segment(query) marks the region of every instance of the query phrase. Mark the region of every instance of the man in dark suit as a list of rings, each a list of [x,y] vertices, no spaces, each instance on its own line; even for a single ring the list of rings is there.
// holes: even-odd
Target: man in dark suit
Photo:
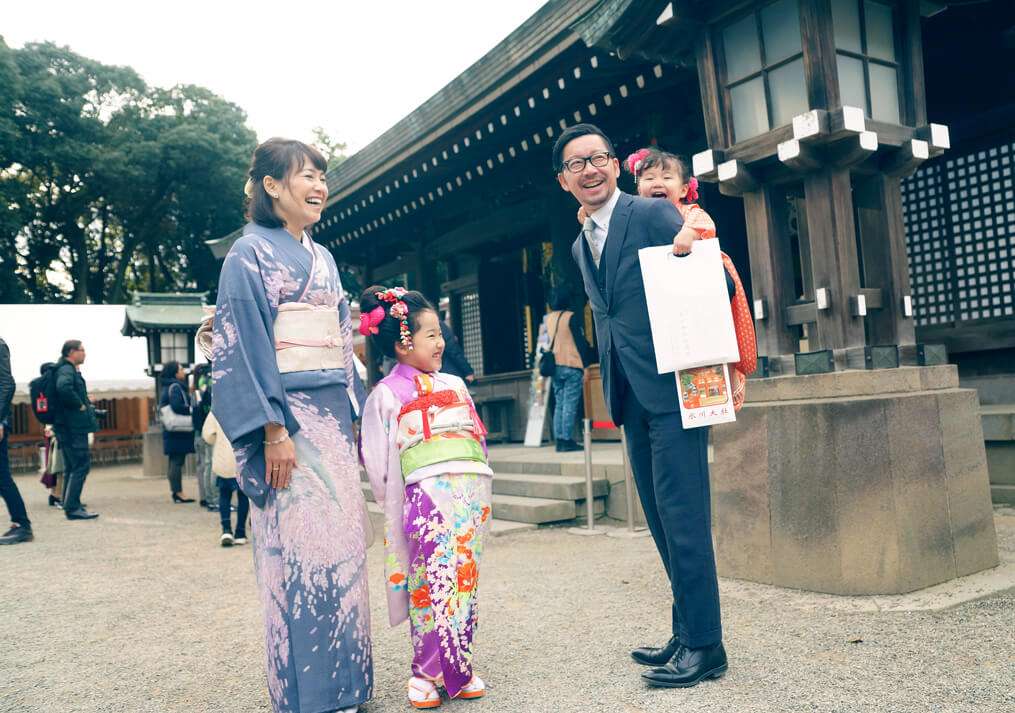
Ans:
[[[0,493],[7,507],[12,524],[0,539],[0,545],[16,544],[33,540],[32,528],[22,497],[10,471],[8,447],[12,398],[15,392],[15,383],[12,373],[9,347],[4,340],[0,338]]]
[[[707,460],[708,428],[682,429],[675,374],[658,374],[638,254],[640,248],[670,244],[682,226],[681,216],[669,201],[629,196],[616,188],[620,167],[611,142],[596,126],[580,123],[562,132],[553,149],[553,164],[561,187],[575,197],[589,216],[571,252],[580,269],[595,321],[605,399],[615,425],[624,425],[630,461],[649,528],[661,556],[673,589],[672,636],[665,646],[637,648],[631,655],[638,663],[654,667],[642,675],[651,686],[689,687],[705,679],[720,677],[728,667],[722,640],[718,587],[711,536],[709,482]]]
[[[460,343],[452,328],[444,320],[439,321],[442,336],[445,342],[441,371],[461,378],[468,383],[472,383],[475,379],[473,368],[467,359]]]

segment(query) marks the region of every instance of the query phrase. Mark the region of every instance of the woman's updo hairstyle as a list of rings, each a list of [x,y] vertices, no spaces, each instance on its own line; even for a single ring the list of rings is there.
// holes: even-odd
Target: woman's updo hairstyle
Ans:
[[[377,295],[385,293],[390,289],[381,285],[372,285],[362,293],[359,300],[360,310],[360,333],[368,336],[386,357],[395,358],[395,345],[401,341],[401,320],[391,316],[390,312],[393,302],[380,299]],[[410,334],[417,332],[421,313],[427,311],[436,312],[435,308],[419,291],[406,291],[399,298],[406,306]]]
[[[308,162],[321,171],[327,171],[327,161],[315,147],[296,140],[285,139],[276,137],[263,142],[254,151],[244,191],[247,198],[247,219],[268,228],[283,228],[285,223],[275,214],[273,200],[264,187],[263,180],[267,175],[282,183],[286,183],[291,172],[301,170]]]

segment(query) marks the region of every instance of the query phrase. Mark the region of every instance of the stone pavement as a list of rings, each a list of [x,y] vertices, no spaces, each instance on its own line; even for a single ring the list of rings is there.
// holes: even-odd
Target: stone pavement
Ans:
[[[987,580],[898,600],[823,596],[728,580],[721,581],[726,642],[732,668],[725,678],[684,691],[647,689],[626,652],[637,645],[666,639],[668,591],[651,540],[575,537],[562,528],[538,529],[493,538],[484,561],[477,668],[490,688],[485,700],[444,702],[443,711],[535,713],[707,711],[711,712],[840,711],[1015,711],[1015,577],[1008,577],[1015,560],[1015,509],[994,512],[1004,564]],[[141,478],[139,465],[97,470],[87,483],[84,500],[103,516],[95,522],[67,522],[60,511],[45,508],[45,492],[34,475],[17,478],[35,523],[36,542],[0,549],[0,712],[193,712],[236,713],[269,710],[263,673],[261,616],[255,595],[250,547],[219,548],[217,516],[190,505],[172,505],[166,482]],[[410,657],[406,631],[387,627],[381,588],[381,550],[377,544],[370,551],[376,694],[366,713],[409,711],[403,695]],[[184,486],[193,495],[194,480]]]

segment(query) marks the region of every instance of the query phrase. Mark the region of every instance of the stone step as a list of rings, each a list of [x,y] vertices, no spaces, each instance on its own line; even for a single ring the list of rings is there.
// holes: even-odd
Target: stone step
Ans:
[[[492,511],[495,519],[516,522],[538,524],[563,521],[578,518],[583,519],[585,515],[584,499],[563,499],[501,494],[494,493]],[[597,517],[605,513],[605,498],[597,496],[594,502],[594,512]],[[371,504],[376,503],[368,483],[361,483],[365,499]]]
[[[540,524],[570,520],[574,519],[578,513],[575,501],[507,495],[500,495],[494,494],[492,511],[495,518],[517,522]]]
[[[493,518],[490,521],[489,535],[495,537],[501,537],[520,532],[536,529],[537,525],[532,523],[516,522]],[[384,533],[384,515],[379,506],[374,502],[367,502],[367,508],[375,533]],[[375,535],[375,543],[383,540]]]
[[[991,493],[993,505],[1006,505],[1015,507],[1015,485],[1008,485],[991,483]]]
[[[528,474],[496,472],[493,478],[493,490],[494,494],[579,501],[584,499],[586,494],[585,477],[558,475]],[[593,479],[593,497],[602,498],[608,494],[609,484],[606,478]]]
[[[584,508],[585,480],[561,476],[528,476],[511,474],[509,475],[495,475],[493,479],[493,494],[498,495],[568,501],[575,502],[580,508]],[[608,494],[608,483],[604,479],[593,481],[593,493],[598,507]],[[368,482],[361,482],[361,489],[367,502],[377,502]]]

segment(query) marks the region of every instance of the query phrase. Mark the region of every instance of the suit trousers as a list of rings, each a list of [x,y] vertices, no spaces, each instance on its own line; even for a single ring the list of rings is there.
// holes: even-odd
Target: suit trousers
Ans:
[[[683,645],[696,648],[719,643],[722,638],[719,595],[711,531],[710,487],[707,458],[708,428],[683,429],[679,411],[656,414],[647,412],[623,378],[622,413],[630,463],[648,526],[664,564],[672,589],[672,631]]]
[[[65,512],[69,513],[81,508],[80,500],[85,482],[90,471],[91,463],[90,450],[88,442],[88,433],[68,431],[62,428],[55,430],[57,441],[63,455],[64,463],[64,478],[63,505]]]

